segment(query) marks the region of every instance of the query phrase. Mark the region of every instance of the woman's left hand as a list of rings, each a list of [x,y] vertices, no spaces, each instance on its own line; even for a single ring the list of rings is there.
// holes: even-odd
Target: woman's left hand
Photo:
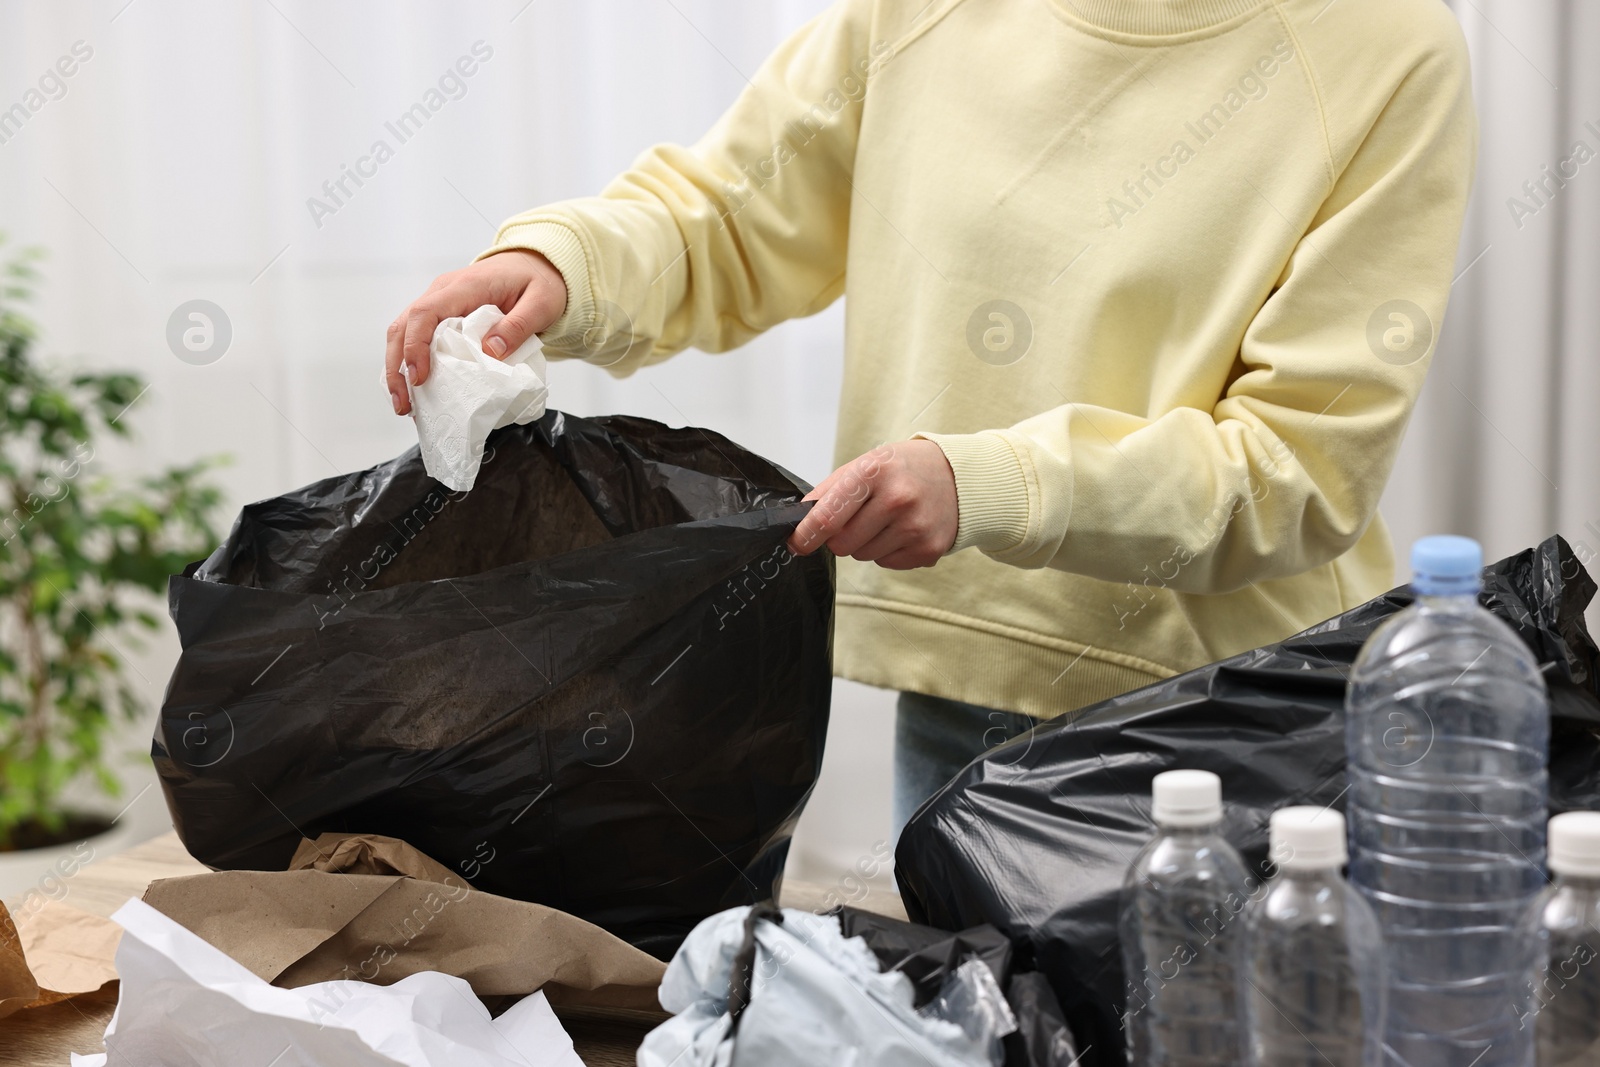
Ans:
[[[954,474],[941,449],[933,441],[918,439],[883,445],[835,470],[804,499],[817,502],[790,537],[789,548],[804,556],[825,545],[836,554],[874,562],[889,569],[910,569],[934,565],[953,546],[958,530],[958,501]]]

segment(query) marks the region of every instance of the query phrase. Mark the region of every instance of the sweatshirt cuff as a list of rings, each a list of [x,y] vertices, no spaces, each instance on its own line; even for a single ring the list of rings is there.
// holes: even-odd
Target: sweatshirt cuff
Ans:
[[[581,239],[571,226],[562,222],[538,220],[511,223],[502,227],[493,246],[478,256],[479,260],[497,253],[512,250],[533,251],[544,255],[560,273],[567,289],[566,307],[560,317],[537,336],[542,344],[557,350],[581,351],[588,331],[595,323],[595,303],[588,262]]]
[[[915,433],[913,437],[932,441],[941,448],[954,473],[958,499],[958,532],[951,553],[973,546],[1001,560],[1027,543],[1034,522],[1036,490],[1029,469],[1014,447],[1000,433],[986,432],[974,434],[954,435]]]

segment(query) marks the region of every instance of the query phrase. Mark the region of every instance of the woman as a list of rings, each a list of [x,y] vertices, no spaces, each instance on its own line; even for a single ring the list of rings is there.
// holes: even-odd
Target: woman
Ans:
[[[1465,46],[1449,10],[1434,0],[842,0],[779,47],[730,110],[697,145],[654,147],[596,197],[549,205],[510,219],[477,263],[441,277],[390,326],[386,376],[397,414],[410,411],[403,373],[423,382],[435,324],[492,301],[508,313],[484,344],[497,357],[537,333],[550,357],[583,358],[625,374],[691,346],[716,352],[847,296],[846,359],[835,470],[810,496],[819,502],[790,542],[800,553],[826,546],[840,557],[835,667],[842,676],[901,690],[896,755],[896,824],[977,753],[1032,723],[1284,636],[1372,597],[1394,583],[1393,549],[1376,509],[1441,323],[1474,162],[1476,131]]]

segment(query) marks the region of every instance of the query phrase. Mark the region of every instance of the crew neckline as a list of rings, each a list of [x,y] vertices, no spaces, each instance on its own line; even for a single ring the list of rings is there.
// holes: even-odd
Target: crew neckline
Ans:
[[[1266,6],[1271,0],[1052,0],[1056,5],[1072,18],[1102,31],[1133,36],[1160,37],[1190,34],[1213,29],[1257,12]]]

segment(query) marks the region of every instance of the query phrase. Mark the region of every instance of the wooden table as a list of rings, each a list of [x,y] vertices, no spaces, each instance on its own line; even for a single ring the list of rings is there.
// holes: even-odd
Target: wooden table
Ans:
[[[115,986],[108,991],[76,998],[49,1007],[26,1010],[0,1020],[0,1063],[10,1067],[66,1067],[71,1052],[90,1053],[104,1050],[102,1036],[116,1004]],[[139,897],[152,880],[206,872],[207,868],[187,854],[175,833],[168,833],[122,853],[90,864],[70,879],[65,903],[107,918],[131,897]],[[663,1016],[633,1012],[563,1011],[558,1011],[586,1067],[632,1067],[638,1045]],[[820,911],[830,902],[828,886],[790,881],[783,887],[782,902],[785,906]],[[852,902],[858,907],[901,918],[906,917],[898,895],[879,890]]]

